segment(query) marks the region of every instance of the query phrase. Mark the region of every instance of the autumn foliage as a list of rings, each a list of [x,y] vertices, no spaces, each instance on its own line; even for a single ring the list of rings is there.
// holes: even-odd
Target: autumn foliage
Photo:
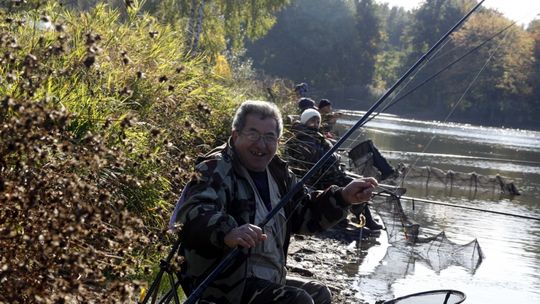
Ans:
[[[87,12],[73,12],[53,2],[37,5],[31,1],[24,8],[0,7],[0,303],[121,303],[137,301],[142,286],[148,286],[159,259],[168,252],[171,238],[163,233],[179,192],[191,176],[194,157],[226,139],[233,110],[243,96],[221,76],[213,74],[213,61],[203,55],[187,57],[182,47],[182,35],[147,15],[131,11],[123,14],[102,4]]]

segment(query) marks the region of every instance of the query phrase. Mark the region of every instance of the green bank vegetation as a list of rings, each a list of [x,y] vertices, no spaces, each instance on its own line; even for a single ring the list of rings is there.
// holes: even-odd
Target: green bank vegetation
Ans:
[[[332,87],[352,87],[353,81],[363,80],[353,91],[370,94],[387,86],[406,64],[406,56],[431,40],[421,35],[404,34],[401,30],[414,17],[409,13],[384,7],[376,15],[372,1],[362,1],[353,6],[350,1],[335,1],[145,0],[82,1],[8,0],[0,4],[0,303],[132,302],[149,283],[161,257],[167,253],[173,236],[164,232],[176,199],[183,186],[193,175],[192,167],[196,157],[227,138],[234,108],[245,99],[271,100],[290,113],[295,106],[290,91],[293,82],[257,75],[244,55],[244,42],[265,37],[249,47],[251,54],[267,73],[285,76],[296,81],[304,80],[328,93],[319,97],[331,97]],[[517,29],[512,35],[525,46],[518,53],[526,57],[514,57],[510,49],[481,85],[484,93],[489,87],[514,99],[523,97],[531,103],[520,103],[518,118],[525,124],[538,112],[537,88],[527,85],[538,81],[538,38],[537,22],[527,34]],[[451,41],[456,47],[469,44],[476,27],[490,22],[480,16]],[[272,33],[265,35],[271,28],[278,33],[285,31],[279,52],[266,43],[277,38]],[[519,78],[507,77],[507,66],[527,67]],[[425,23],[416,22],[406,33],[421,32]],[[380,15],[389,15],[383,28],[378,28]],[[469,101],[463,107],[479,107],[484,105]],[[315,13],[329,13],[322,23]],[[462,78],[459,70],[446,77]],[[282,59],[280,51],[286,51],[289,59]],[[275,17],[283,8],[280,23]],[[418,40],[402,40],[404,35]],[[332,9],[319,9],[329,3]],[[334,48],[344,51],[338,57]],[[309,26],[311,30],[301,31],[302,26]],[[501,110],[509,105],[501,102]],[[491,117],[497,119],[498,109]]]
[[[250,66],[233,55],[225,56],[224,47],[194,48],[187,40],[181,21],[169,22],[157,12],[142,9],[143,2],[127,1],[129,6],[99,4],[79,10],[63,6],[54,1],[9,1],[0,8],[0,303],[128,302],[139,296],[141,288],[148,285],[159,258],[168,252],[171,236],[164,233],[175,201],[183,185],[193,176],[192,168],[195,157],[227,139],[233,109],[246,98],[267,98],[260,85],[252,81]],[[276,81],[272,97],[277,101],[285,101],[289,93],[283,85]],[[214,41],[225,41],[226,34],[217,32]],[[218,45],[205,38],[201,44]]]

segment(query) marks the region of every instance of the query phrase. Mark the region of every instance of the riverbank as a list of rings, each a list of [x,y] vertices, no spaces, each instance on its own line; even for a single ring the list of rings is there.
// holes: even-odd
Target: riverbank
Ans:
[[[360,228],[350,224],[346,227],[336,226],[321,234],[311,236],[295,235],[291,240],[289,251],[287,266],[291,276],[298,276],[307,279],[320,281],[328,286],[332,293],[333,297],[333,303],[355,303],[366,304],[368,303],[358,299],[355,295],[357,291],[354,287],[355,283],[358,279],[358,270],[367,255],[367,249],[374,245],[379,244],[378,240],[383,234],[379,233],[378,236],[365,237],[361,238],[360,233]]]

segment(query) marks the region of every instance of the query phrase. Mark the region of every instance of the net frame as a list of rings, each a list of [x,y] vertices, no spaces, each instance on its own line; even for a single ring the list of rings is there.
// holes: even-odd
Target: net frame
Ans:
[[[442,290],[436,290],[420,292],[396,298],[388,301],[382,302],[376,302],[382,304],[406,304],[410,303],[419,304],[435,304],[439,303],[444,304],[458,304],[463,302],[466,300],[466,296],[463,292],[455,290],[449,289]],[[442,299],[438,299],[438,297],[442,297]]]

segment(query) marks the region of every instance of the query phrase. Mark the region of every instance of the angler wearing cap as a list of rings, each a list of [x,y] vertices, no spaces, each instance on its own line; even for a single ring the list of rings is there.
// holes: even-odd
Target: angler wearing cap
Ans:
[[[328,137],[333,138],[332,132],[335,125],[339,116],[341,116],[341,113],[333,111],[332,104],[329,99],[321,99],[318,105],[318,110],[321,115],[321,131]]]
[[[391,179],[395,178],[400,174],[386,159],[375,145],[372,140],[366,140],[359,144],[350,151],[349,154],[350,159],[358,159],[369,154],[373,162],[373,166],[381,173],[377,176],[380,180]],[[341,113],[333,112],[332,103],[327,99],[321,99],[318,105],[318,110],[320,114],[320,127],[318,131],[324,135],[329,140],[335,140],[335,136],[332,132],[337,120]]]
[[[320,132],[320,127],[321,115],[316,109],[307,109],[300,115],[300,121],[292,125],[291,130],[294,136],[286,142],[285,151],[291,168],[297,175],[301,176],[306,172],[332,147],[332,143]],[[331,158],[324,164],[322,169],[309,180],[306,183],[312,187],[321,189],[332,184],[345,185],[351,180],[339,166],[340,160],[338,155],[334,153]]]
[[[306,109],[313,109],[317,110],[317,108],[313,99],[305,97],[303,97],[299,99],[297,104],[299,112],[299,114],[303,113]]]
[[[231,136],[226,144],[213,150],[199,161],[196,168],[200,174],[192,183],[185,200],[179,208],[175,221],[182,224],[180,253],[186,260],[181,266],[182,287],[188,296],[198,286],[226,254],[240,246],[242,257],[237,259],[217,276],[202,293],[201,301],[221,303],[331,303],[331,297],[329,289],[319,282],[302,280],[288,277],[285,269],[288,245],[292,233],[312,234],[323,231],[345,218],[351,205],[369,200],[378,181],[372,178],[355,179],[343,187],[333,185],[323,191],[308,192],[303,187],[262,229],[257,225],[297,183],[297,178],[288,168],[287,164],[276,155],[283,124],[280,112],[274,104],[260,101],[246,101],[238,109],[233,120]]]
[[[300,122],[293,125],[291,131],[295,134],[292,138],[286,142],[285,150],[291,170],[299,176],[303,176],[313,165],[321,159],[324,154],[332,148],[333,144],[320,131],[320,127],[321,115],[316,109],[307,109],[302,114],[300,118]],[[347,175],[341,166],[340,157],[336,152],[331,156],[318,172],[313,175],[306,183],[314,189],[325,189],[332,185],[344,186],[351,182],[353,178]],[[361,213],[365,215],[367,229],[364,230],[366,236],[372,232],[384,228],[374,221],[368,207],[357,205],[352,211],[357,217]],[[340,222],[346,225],[347,221]]]
[[[296,85],[294,90],[298,98],[305,97],[308,91],[308,87],[307,83],[301,83]]]

